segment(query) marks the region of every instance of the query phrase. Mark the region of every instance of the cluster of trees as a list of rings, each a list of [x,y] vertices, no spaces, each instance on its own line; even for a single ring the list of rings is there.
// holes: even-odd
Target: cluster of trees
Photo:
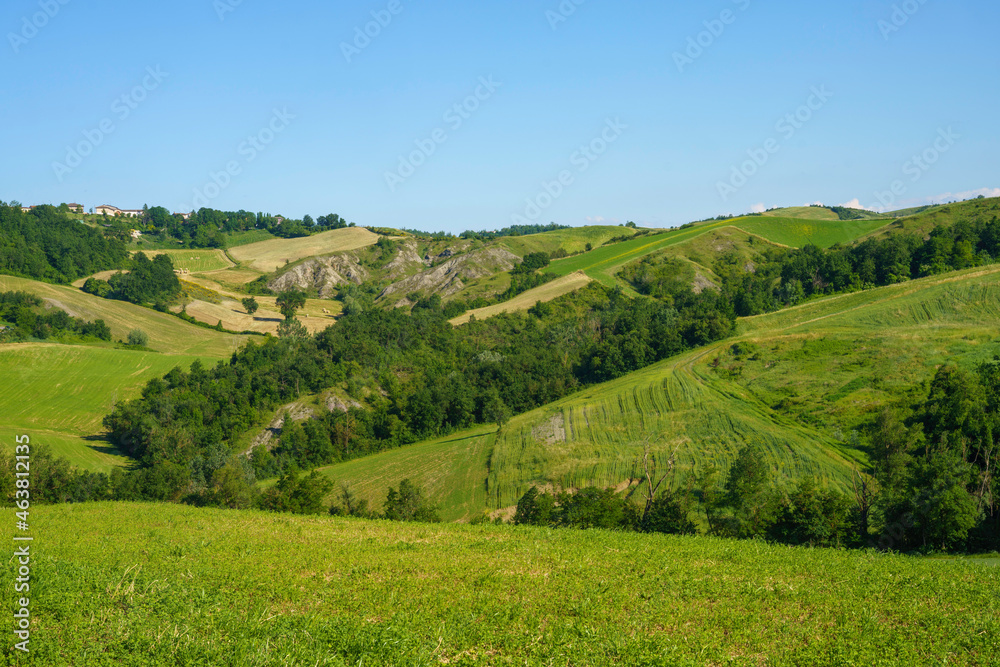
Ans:
[[[41,298],[34,294],[21,291],[0,293],[0,322],[7,323],[0,333],[0,342],[18,342],[33,338],[41,339],[64,338],[68,335],[110,341],[112,336],[110,329],[102,319],[91,322],[71,316],[63,310],[54,308],[46,310],[41,309],[43,302]]]
[[[83,286],[83,291],[105,298],[127,301],[138,304],[166,304],[175,299],[181,292],[181,284],[175,273],[172,261],[168,255],[162,254],[156,256],[151,260],[142,252],[135,254],[128,264],[129,273],[117,272],[106,281],[88,277]]]
[[[0,201],[0,273],[59,283],[68,283],[86,275],[123,266],[128,256],[125,244],[119,240],[107,238],[97,230],[73,219],[69,214],[49,205],[38,206],[26,213],[14,201],[9,206]]]
[[[497,238],[523,236],[571,228],[564,225],[559,225],[553,222],[549,224],[515,225],[496,231],[476,231],[468,230],[460,234],[460,238],[465,239],[492,240]]]

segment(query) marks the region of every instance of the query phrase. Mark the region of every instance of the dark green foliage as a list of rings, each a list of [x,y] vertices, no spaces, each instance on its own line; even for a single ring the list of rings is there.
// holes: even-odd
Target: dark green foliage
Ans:
[[[430,523],[440,521],[437,510],[424,496],[421,487],[407,479],[400,482],[398,491],[390,486],[384,506],[384,519],[397,521]]]
[[[699,531],[689,517],[689,502],[678,494],[671,491],[662,492],[654,498],[641,522],[641,531],[646,532],[653,532],[671,534],[695,534]]]
[[[738,454],[726,478],[724,504],[731,509],[732,514],[725,532],[734,537],[746,538],[764,536],[767,532],[774,518],[776,500],[773,488],[773,476],[759,448],[746,445]]]
[[[590,528],[635,530],[639,528],[640,518],[638,508],[625,497],[617,494],[613,490],[588,487],[573,493],[564,492],[556,494],[541,493],[536,487],[531,487],[519,501],[513,522],[518,525],[530,525],[586,529]]]
[[[282,292],[278,296],[275,303],[286,320],[294,318],[296,311],[306,305],[306,293],[298,289],[293,288]]]
[[[66,283],[100,271],[123,267],[128,255],[123,241],[104,237],[98,230],[80,223],[50,205],[37,206],[28,213],[22,212],[20,208],[0,204],[0,273],[60,283]]]
[[[248,314],[252,316],[259,309],[259,305],[255,298],[251,296],[242,299],[242,304],[245,310]]]
[[[564,225],[558,225],[554,223],[546,225],[539,224],[531,225],[515,225],[496,231],[466,231],[461,234],[459,238],[470,239],[488,240],[510,236],[520,236],[529,235],[571,228]],[[417,235],[426,236],[426,233],[416,232]]]
[[[171,301],[181,293],[180,282],[175,273],[172,261],[168,255],[159,254],[152,261],[143,253],[137,253],[132,259],[129,274],[120,272],[110,277],[108,281],[110,288],[109,298],[127,301],[138,304],[155,303],[162,301]],[[99,281],[95,281],[92,293],[99,293],[103,290]]]
[[[261,507],[268,510],[298,514],[323,514],[328,511],[324,503],[324,498],[332,489],[332,483],[327,479],[315,471],[306,476],[300,476],[297,470],[292,470],[278,480],[274,486],[266,490],[262,495],[259,502]]]
[[[831,490],[821,489],[815,479],[807,478],[800,483],[794,492],[780,503],[775,522],[767,530],[768,538],[786,544],[833,547],[845,546],[851,539],[852,524],[850,515],[851,505],[846,498]]]
[[[520,264],[517,265],[511,273],[515,274],[529,273],[544,268],[550,264],[550,259],[548,254],[543,252],[531,253],[525,256]]]

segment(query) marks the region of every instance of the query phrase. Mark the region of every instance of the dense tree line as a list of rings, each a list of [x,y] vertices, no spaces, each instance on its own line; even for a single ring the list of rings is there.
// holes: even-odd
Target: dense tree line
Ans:
[[[476,231],[468,230],[460,234],[460,238],[467,239],[490,240],[506,237],[512,237],[529,235],[565,229],[569,229],[569,226],[561,225],[554,223],[548,224],[515,225],[496,231]]]
[[[64,340],[67,336],[89,338],[107,341],[111,341],[111,330],[102,319],[91,322],[71,316],[63,310],[54,308],[46,310],[42,310],[43,301],[38,295],[20,291],[0,293],[0,324],[7,323],[0,327],[0,342],[18,342],[34,338],[43,340],[53,338]]]
[[[77,221],[67,214],[49,205],[37,206],[29,212],[23,212],[20,206],[9,206],[0,201],[0,273],[59,283],[67,283],[97,272],[121,267],[128,256],[124,243],[119,240],[107,238],[98,230]]]

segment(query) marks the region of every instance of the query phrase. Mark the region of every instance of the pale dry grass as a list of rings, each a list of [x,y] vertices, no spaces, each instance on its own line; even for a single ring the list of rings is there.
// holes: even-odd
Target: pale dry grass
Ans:
[[[577,271],[545,284],[527,291],[508,301],[490,306],[469,311],[449,321],[452,325],[457,326],[468,323],[474,315],[477,320],[486,319],[507,312],[527,311],[538,302],[547,302],[586,286],[593,280],[582,271]]]
[[[355,250],[375,244],[380,237],[367,229],[355,227],[329,231],[307,237],[295,239],[276,239],[240,246],[230,250],[230,255],[239,262],[249,262],[250,268],[265,273],[269,273],[288,263],[312,256],[330,254],[336,252]]]

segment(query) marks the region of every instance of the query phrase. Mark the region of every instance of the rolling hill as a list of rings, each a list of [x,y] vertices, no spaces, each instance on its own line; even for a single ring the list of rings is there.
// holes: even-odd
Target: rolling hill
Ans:
[[[663,362],[512,419],[500,433],[469,432],[381,454],[363,465],[356,461],[321,469],[332,480],[351,483],[376,507],[383,503],[387,478],[405,473],[424,484],[446,519],[470,519],[468,498],[485,497],[488,511],[512,506],[531,484],[618,486],[637,474],[635,467],[646,442],[661,457],[676,451],[679,472],[712,464],[725,470],[741,446],[751,442],[765,449],[770,466],[786,481],[810,475],[846,491],[852,470],[868,460],[855,432],[897,393],[924,381],[945,360],[967,365],[991,358],[1000,348],[995,324],[1000,316],[1000,266],[991,266],[868,291],[820,299],[784,311],[741,320],[737,336]],[[484,461],[477,474],[448,472],[453,460]],[[733,353],[736,342],[750,351]],[[466,480],[464,489],[454,487],[460,477]]]

